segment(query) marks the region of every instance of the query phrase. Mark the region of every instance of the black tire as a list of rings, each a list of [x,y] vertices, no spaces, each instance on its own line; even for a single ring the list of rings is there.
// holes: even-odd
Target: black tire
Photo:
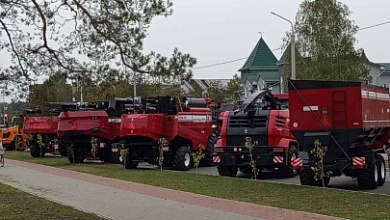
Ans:
[[[124,161],[125,163],[125,169],[136,169],[138,166],[138,160],[137,155],[134,151],[134,153],[130,153],[126,156],[126,160]]]
[[[221,176],[236,177],[237,175],[238,170],[237,167],[233,166],[223,165],[221,165],[217,167],[219,175]]]
[[[313,170],[309,169],[303,169],[299,174],[300,181],[301,185],[319,186],[322,187],[322,186],[327,187],[330,181],[330,177],[324,177],[324,184],[323,186],[322,180],[315,180],[315,173]]]
[[[216,136],[210,136],[208,140],[208,144],[205,152],[205,156],[200,162],[200,166],[205,167],[210,167],[214,165],[212,157],[213,151],[214,153],[214,146],[218,139],[218,137]]]
[[[68,146],[67,149],[67,156],[70,163],[83,163],[84,160],[84,156],[83,152],[81,148],[72,146]]]
[[[15,150],[15,141],[13,141],[8,145],[3,146],[5,147],[7,151],[11,151]]]
[[[378,185],[378,177],[377,164],[376,160],[372,163],[367,163],[367,168],[361,171],[358,177],[357,178],[358,185],[360,189],[376,189]]]
[[[330,181],[330,177],[324,177],[324,187],[327,187],[328,186]],[[319,186],[322,186],[322,181],[319,181],[318,185],[319,183]]]
[[[22,138],[21,137],[18,143],[18,147],[17,145],[16,148],[18,151],[25,151],[26,149],[26,147],[24,143]]]
[[[59,146],[59,151],[60,155],[64,157],[67,156],[67,150],[66,145],[62,144],[60,145]]]
[[[318,183],[315,179],[315,172],[310,169],[305,169],[301,171],[299,175],[300,179],[300,181],[301,185],[305,185],[316,186],[318,185]]]
[[[286,177],[294,177],[297,175],[297,171],[294,170],[291,164],[292,157],[293,158],[297,158],[298,156],[298,151],[296,146],[295,145],[291,145],[289,148],[287,160],[287,165],[282,167],[281,167],[280,171],[281,171],[283,176]]]
[[[111,148],[111,144],[106,144],[106,147],[104,149],[100,148],[99,150],[101,151],[101,155],[100,156],[102,161],[104,161],[106,163],[110,163],[111,161],[111,156],[112,152]]]
[[[41,153],[39,145],[38,147],[37,144],[31,144],[30,147],[30,152],[31,156],[35,158],[40,157],[40,153]]]
[[[177,149],[175,156],[175,169],[178,170],[183,171],[187,171],[191,168],[192,162],[192,157],[190,149],[186,146],[182,146]]]
[[[386,180],[386,164],[384,159],[382,155],[378,154],[376,156],[377,163],[378,179],[378,186],[383,186]]]

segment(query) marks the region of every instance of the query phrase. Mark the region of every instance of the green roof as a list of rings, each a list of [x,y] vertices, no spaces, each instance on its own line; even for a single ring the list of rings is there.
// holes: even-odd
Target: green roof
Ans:
[[[239,71],[254,70],[277,70],[277,66],[276,63],[278,62],[277,59],[273,53],[263,39],[264,38],[260,38],[260,39],[253,50],[243,66]]]
[[[259,73],[264,81],[267,83],[268,82],[275,82],[279,81],[279,74],[278,72],[268,71],[260,71],[260,73]]]
[[[245,75],[246,78],[249,83],[254,83],[252,82],[257,81],[260,76],[258,73],[249,73]]]
[[[291,44],[288,44],[288,45],[285,50],[280,59],[277,63],[277,65],[289,64],[291,61],[291,57],[290,59],[291,55]]]
[[[290,64],[291,62],[291,43],[289,43],[285,49],[281,57],[277,63],[278,67],[279,65]],[[302,57],[297,50],[295,50],[295,54],[296,62],[298,62],[303,59]]]

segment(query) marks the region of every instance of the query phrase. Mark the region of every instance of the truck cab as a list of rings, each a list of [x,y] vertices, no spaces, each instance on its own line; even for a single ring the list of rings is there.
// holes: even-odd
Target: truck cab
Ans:
[[[291,159],[297,156],[298,148],[298,143],[290,131],[289,126],[289,112],[287,108],[288,98],[287,94],[273,95],[270,91],[264,90],[253,94],[246,99],[241,106],[235,110],[223,112],[221,116],[222,120],[221,138],[217,142],[214,149],[213,160],[218,167],[218,171],[221,176],[236,176],[239,169],[244,173],[252,173],[254,163],[258,171],[267,170],[279,171],[288,176],[293,176],[295,173],[290,164]],[[253,145],[252,151],[248,148],[248,144]]]

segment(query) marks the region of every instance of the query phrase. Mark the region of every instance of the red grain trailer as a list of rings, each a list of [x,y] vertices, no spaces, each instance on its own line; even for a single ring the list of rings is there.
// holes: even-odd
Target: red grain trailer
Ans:
[[[384,148],[390,137],[390,109],[389,88],[368,85],[364,85],[359,82],[327,81],[301,80],[289,80],[290,118],[291,131],[298,141],[303,152],[299,152],[299,157],[292,161],[294,168],[300,170],[300,180],[302,185],[321,185],[322,181],[315,178],[316,173],[312,170],[319,158],[311,152],[314,147],[314,143],[317,139],[324,149],[323,165],[324,171],[329,175],[324,178],[325,185],[329,184],[330,177],[344,175],[357,178],[358,186],[363,189],[373,189],[384,184],[386,177],[385,161],[382,155]]]

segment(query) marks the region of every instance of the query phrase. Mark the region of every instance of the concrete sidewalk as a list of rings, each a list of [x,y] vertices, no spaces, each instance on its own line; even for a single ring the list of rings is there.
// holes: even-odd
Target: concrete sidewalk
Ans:
[[[309,213],[232,201],[157,187],[125,181],[95,176],[41,165],[18,161],[11,160],[7,160],[6,166],[0,169],[0,182],[7,184],[22,190],[58,203],[74,207],[83,211],[92,212],[110,219],[143,220],[153,219],[164,220],[184,219],[189,220],[248,220],[271,219],[289,220],[294,219],[339,219],[332,217]]]

